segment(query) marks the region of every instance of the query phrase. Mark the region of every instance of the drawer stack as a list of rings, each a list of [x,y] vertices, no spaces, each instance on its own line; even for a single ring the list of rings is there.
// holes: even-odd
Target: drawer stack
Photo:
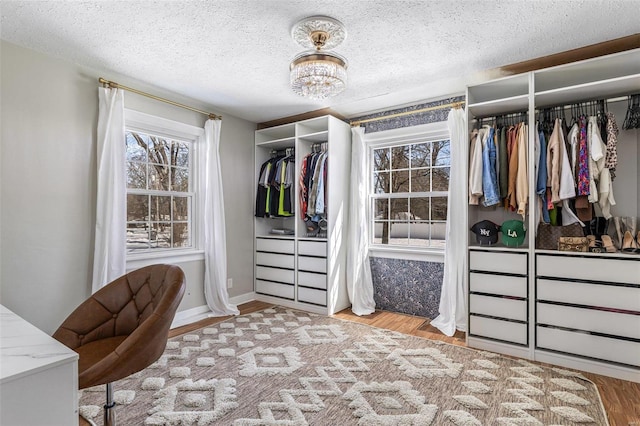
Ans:
[[[297,271],[298,301],[321,306],[327,306],[327,243],[323,241],[303,241],[298,241],[298,266]]]
[[[587,256],[560,256],[538,254],[536,260],[536,349],[577,356],[591,360],[612,362],[624,366],[640,368],[640,262],[636,259]]]
[[[293,239],[256,238],[256,274],[255,289],[256,293],[283,298],[290,300],[295,300],[295,248]]]
[[[473,336],[523,346],[528,346],[528,280],[527,276],[528,262],[528,254],[520,252],[469,250],[469,336]]]

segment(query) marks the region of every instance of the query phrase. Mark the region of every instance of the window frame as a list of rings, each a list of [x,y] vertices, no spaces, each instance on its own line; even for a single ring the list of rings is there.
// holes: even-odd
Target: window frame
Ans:
[[[391,193],[381,196],[375,194],[373,186],[373,160],[374,150],[387,147],[394,147],[413,144],[446,140],[450,140],[447,122],[443,121],[415,126],[388,130],[373,133],[365,134],[364,141],[367,148],[366,166],[367,170],[367,218],[369,238],[369,254],[373,257],[381,257],[398,259],[443,262],[445,250],[440,248],[379,244],[373,243],[374,229],[375,224],[373,218],[374,200],[378,198],[407,198],[404,194],[400,196],[395,196]],[[448,191],[435,191],[427,193],[421,192],[410,193],[410,198],[429,196],[444,196],[448,198]]]
[[[136,252],[129,252],[125,247],[127,269],[133,269],[159,262],[175,263],[204,259],[203,241],[201,236],[202,220],[201,168],[200,164],[201,146],[204,140],[204,129],[195,126],[125,108],[125,121],[124,125],[125,131],[132,131],[189,142],[191,147],[189,162],[191,190],[189,192],[192,196],[190,224],[192,247],[182,248],[166,248]],[[173,191],[161,191],[167,195],[176,195]],[[142,191],[152,195],[157,191],[149,190]],[[133,190],[133,194],[141,190]],[[129,193],[128,187],[125,193]]]

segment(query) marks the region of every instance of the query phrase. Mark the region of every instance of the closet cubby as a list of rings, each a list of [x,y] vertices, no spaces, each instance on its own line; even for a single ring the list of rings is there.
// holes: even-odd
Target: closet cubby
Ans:
[[[257,130],[255,138],[256,152],[256,182],[257,186],[261,165],[270,158],[272,152],[289,149],[295,152],[295,170],[291,195],[295,208],[295,215],[288,217],[256,217],[254,226],[255,232],[255,291],[257,299],[318,313],[330,315],[349,306],[344,265],[346,261],[346,233],[344,229],[347,217],[350,163],[351,132],[348,124],[332,116],[320,117],[266,129]],[[324,196],[325,212],[319,215],[323,230],[319,227],[310,232],[301,209],[300,190],[300,175],[304,158],[318,149],[326,153],[327,169]],[[292,229],[291,235],[274,234],[274,229]]]
[[[589,101],[600,101],[616,118],[618,129],[618,163],[613,184],[616,204],[611,206],[612,216],[640,218],[640,136],[638,130],[623,130],[628,95],[640,93],[640,48],[629,51],[508,77],[468,87],[467,115],[469,133],[475,128],[479,119],[514,112],[526,112],[529,124],[528,168],[529,190],[527,215],[524,221],[527,228],[525,242],[521,247],[479,246],[472,231],[468,233],[468,255],[467,272],[469,315],[467,342],[469,346],[623,379],[640,382],[640,254],[620,251],[595,253],[536,249],[536,238],[538,199],[535,189],[535,126],[540,110],[556,106],[567,121],[574,119],[571,105]],[[467,211],[467,226],[486,219],[498,224],[505,220],[522,217],[499,206],[493,209],[469,204]],[[602,216],[599,206],[594,205],[594,216]]]

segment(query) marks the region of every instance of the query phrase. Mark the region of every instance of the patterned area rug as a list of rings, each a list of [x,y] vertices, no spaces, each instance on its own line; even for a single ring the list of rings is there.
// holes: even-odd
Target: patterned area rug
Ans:
[[[142,372],[114,384],[118,423],[125,425],[386,425],[608,425],[595,385],[579,374],[556,368],[544,368],[526,361],[506,358],[495,354],[468,349],[350,322],[279,307],[274,307],[260,312],[239,316],[170,340],[160,360]],[[101,426],[104,385],[81,391],[80,412],[86,418]]]

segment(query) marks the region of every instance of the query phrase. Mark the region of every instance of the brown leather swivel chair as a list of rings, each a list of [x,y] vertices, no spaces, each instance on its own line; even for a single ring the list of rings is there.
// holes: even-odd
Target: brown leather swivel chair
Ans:
[[[178,266],[158,264],[146,267],[130,272],[106,285],[77,307],[54,333],[53,337],[79,354],[79,389],[106,384],[107,396],[104,415],[105,426],[115,424],[114,406],[111,382],[122,379],[147,367],[157,360],[163,353],[167,342],[169,329],[186,287],[183,271]]]

